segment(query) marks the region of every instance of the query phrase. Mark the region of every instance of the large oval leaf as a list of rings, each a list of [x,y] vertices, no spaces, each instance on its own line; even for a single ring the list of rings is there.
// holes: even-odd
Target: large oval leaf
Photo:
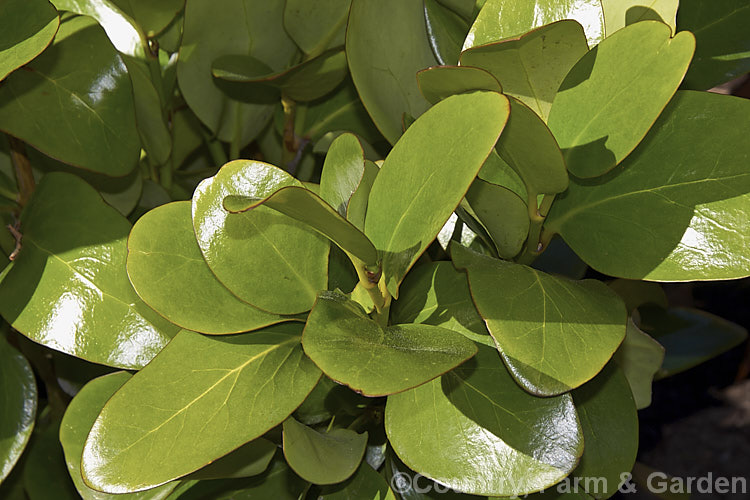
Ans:
[[[212,0],[192,0],[186,4],[184,28],[177,66],[177,76],[181,92],[190,107],[205,125],[209,127],[222,140],[243,145],[256,137],[265,126],[273,111],[268,101],[257,95],[243,96],[247,102],[229,98],[217,84],[211,73],[211,65],[216,58],[230,54],[251,55],[275,71],[285,70],[297,50],[294,44],[282,27],[283,0],[271,0],[260,2],[253,0],[225,0],[219,9]]]
[[[302,402],[318,381],[321,372],[303,355],[298,336],[288,333],[288,325],[255,333],[226,337],[206,337],[184,329],[155,360],[126,383],[107,403],[91,429],[83,451],[82,471],[85,482],[96,489],[111,493],[133,492],[155,487],[194,471],[264,433],[282,421]]]
[[[581,424],[585,447],[578,466],[571,475],[571,482],[579,478],[580,488],[597,499],[608,498],[617,492],[623,479],[632,469],[635,462],[638,445],[638,416],[627,379],[615,363],[610,363],[592,380],[572,392],[573,399]]]
[[[0,81],[4,79],[9,73],[29,62],[41,53],[51,42],[59,27],[59,20],[57,12],[48,0],[6,0],[0,6],[0,17],[4,22],[4,27],[0,35]]]
[[[175,324],[190,330],[212,334],[236,333],[253,330],[289,319],[262,311],[238,299],[218,281],[205,262],[196,241],[192,223],[190,201],[183,201],[163,205],[147,213],[138,220],[132,229],[128,241],[127,269],[130,280],[139,296],[154,309]]]
[[[163,319],[139,299],[128,280],[125,264],[127,252],[126,241],[130,228],[128,221],[113,208],[106,204],[92,187],[73,175],[62,173],[51,173],[44,176],[22,215],[21,226],[23,248],[0,286],[0,313],[16,329],[31,339],[46,346],[93,362],[121,368],[138,369],[147,364],[180,329]]]
[[[367,432],[359,434],[352,430],[343,428],[335,429],[322,433],[300,423],[291,417],[283,422],[283,448],[285,457],[290,466],[300,477],[315,484],[336,484],[348,479],[357,469],[363,458],[367,444]]]
[[[81,474],[81,458],[86,438],[99,413],[109,398],[132,377],[128,372],[117,372],[94,379],[86,384],[76,395],[67,408],[64,416],[60,425],[59,439],[62,446],[68,471],[78,492],[84,500],[114,500],[118,498],[125,500],[163,500],[178,486],[176,482],[168,483],[160,487],[142,493],[128,494],[117,497],[91,489],[84,483]]]
[[[612,173],[594,182],[572,182],[565,196],[554,202],[546,226],[560,235],[586,263],[603,273],[626,278],[665,281],[732,279],[750,275],[750,225],[746,212],[750,197],[750,175],[747,168],[750,157],[750,144],[745,139],[745,132],[750,126],[750,102],[744,99],[701,92],[679,92],[640,147]]]
[[[519,384],[530,392],[543,396],[561,394],[586,382],[599,372],[611,357],[625,336],[627,315],[623,302],[607,286],[596,280],[574,281],[546,274],[529,267],[484,256],[457,245],[452,245],[452,254],[456,267],[467,269],[472,297],[491,334],[495,340],[503,359]]]
[[[306,0],[286,0],[284,11],[284,27],[291,37],[306,54],[316,55],[328,48],[344,45],[345,40],[345,31],[351,0],[325,0],[313,2]]]
[[[530,224],[527,206],[515,193],[504,187],[489,183],[477,178],[472,184],[466,195],[466,199],[474,213],[478,218],[492,240],[500,257],[510,259],[517,255],[521,250],[528,236]]]
[[[123,61],[109,42],[103,31],[88,18],[80,17],[63,23],[52,46],[21,71],[13,73],[0,88],[0,128],[32,145],[49,156],[76,166],[113,176],[124,176],[136,167],[140,148],[140,141],[136,127],[132,85]]]
[[[358,304],[335,292],[325,292],[320,295],[308,319],[303,335],[303,346],[306,354],[332,379],[368,396],[381,396],[398,392],[420,385],[442,374],[467,360],[477,352],[474,344],[456,332],[435,326],[408,324],[383,327],[367,317]]]
[[[562,83],[550,110],[548,123],[565,155],[566,164],[572,174],[579,177],[596,177],[610,170],[628,156],[643,138],[668,103],[682,81],[695,49],[695,38],[688,32],[680,32],[672,39],[669,27],[657,21],[645,21],[623,28],[583,56],[570,71]]]
[[[0,407],[4,416],[0,420],[0,483],[8,476],[27,445],[34,425],[37,406],[37,389],[34,374],[30,365],[25,357],[8,344],[4,336],[0,334]]]
[[[601,0],[533,0],[522,2],[514,0],[487,0],[471,28],[463,46],[464,50],[489,43],[520,36],[534,29],[560,20],[569,19],[575,20],[584,27],[590,46],[596,45],[604,38],[605,22]]]
[[[492,348],[480,345],[478,354],[470,361],[438,379],[406,392],[389,396],[385,416],[386,433],[393,448],[406,465],[426,476],[453,489],[472,494],[498,496],[520,495],[545,488],[559,481],[573,470],[583,450],[581,431],[571,398],[569,394],[548,398],[538,398],[527,393],[516,384]]]
[[[417,72],[417,81],[421,92],[430,103],[434,104],[451,95],[479,90],[486,90],[498,92],[503,92],[502,86],[493,75],[482,69],[468,66],[436,66]]]
[[[59,427],[59,421],[54,421],[47,424],[47,427],[35,432],[25,457],[22,473],[25,492],[27,500],[45,500],[51,498],[62,500],[79,500],[76,490],[66,470],[63,452],[58,439]]]
[[[302,224],[267,207],[260,207],[250,212],[232,215],[223,208],[223,199],[230,195],[263,198],[286,186],[302,186],[299,182],[284,171],[265,163],[241,160],[228,163],[214,176],[200,183],[193,196],[193,222],[199,246],[208,265],[221,282],[240,299],[264,310],[282,314],[293,314],[306,311],[312,306],[318,291],[326,288],[328,245],[327,241]]]
[[[351,74],[363,103],[379,130],[393,145],[402,133],[401,119],[405,112],[414,117],[420,116],[429,106],[418,90],[415,75],[417,71],[438,64],[428,42],[423,10],[423,2],[419,0],[381,0],[374,2],[367,0],[353,0],[349,16],[346,39],[346,53]]]
[[[397,298],[399,285],[405,274],[435,237],[461,200],[496,143],[508,117],[509,107],[507,98],[493,91],[451,96],[438,103],[413,124],[390,152],[373,184],[369,199],[365,224],[365,233],[383,254],[383,277],[390,293]]]
[[[349,133],[343,133],[333,140],[327,152],[321,173],[320,184],[320,197],[324,200],[340,214],[346,218],[350,201],[365,177],[365,161],[363,147],[356,135]]]
[[[460,59],[462,65],[476,66],[484,69],[492,74],[503,86],[504,92],[520,100],[546,121],[553,101],[561,83],[569,71],[587,51],[588,47],[582,27],[577,22],[570,20],[563,20],[533,30],[519,37],[485,45],[477,46],[462,53]]]

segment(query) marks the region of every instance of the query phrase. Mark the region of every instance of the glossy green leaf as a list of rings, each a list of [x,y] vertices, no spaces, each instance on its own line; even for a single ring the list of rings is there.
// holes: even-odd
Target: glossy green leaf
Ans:
[[[685,88],[705,90],[750,72],[750,41],[747,36],[747,27],[750,22],[750,4],[743,0],[723,0],[719,2],[707,2],[699,0],[680,0],[677,22],[680,29],[692,31],[696,38],[697,44],[695,56],[685,79]]]
[[[416,76],[419,87],[423,95],[430,103],[434,104],[451,95],[469,92],[477,90],[487,90],[501,93],[503,89],[495,77],[483,69],[466,66],[435,66],[418,72]]]
[[[367,0],[353,0],[348,22],[346,41],[346,52],[351,75],[364,105],[380,131],[391,144],[395,144],[402,133],[401,118],[405,111],[416,118],[430,107],[418,90],[415,75],[418,70],[437,64],[429,44],[424,17],[423,2],[418,0],[382,0],[375,2]]]
[[[471,494],[499,496],[521,495],[548,487],[568,475],[574,468],[583,450],[583,438],[571,397],[567,394],[548,398],[538,398],[527,393],[516,384],[492,348],[480,345],[478,354],[473,359],[438,379],[408,391],[390,396],[386,405],[385,424],[389,440],[395,451],[407,466],[448,487]]]
[[[345,133],[334,139],[327,151],[325,160],[321,174],[320,185],[320,197],[324,200],[341,215],[346,217],[349,203],[362,181],[365,174],[364,153],[362,144],[355,134]]]
[[[279,89],[287,97],[296,101],[309,101],[320,98],[333,90],[343,81],[347,74],[347,67],[346,56],[343,50],[337,49],[332,49],[312,59],[303,62],[289,69],[277,72],[268,72],[268,68],[251,56],[230,55],[220,57],[212,63],[212,73],[215,77],[232,82],[238,82],[244,84],[250,90],[264,87],[271,87]]]
[[[7,478],[28,443],[34,425],[37,406],[37,390],[34,373],[27,359],[7,342],[4,335],[0,334],[0,483]]]
[[[605,29],[607,36],[626,26],[640,21],[649,20],[660,21],[670,26],[672,33],[676,33],[676,16],[680,0],[602,0],[605,22]],[[683,25],[680,29],[686,29]]]
[[[364,230],[369,196],[374,182],[380,169],[373,161],[365,160],[363,175],[356,189],[352,195],[347,206],[347,219],[356,227],[361,230]]]
[[[562,20],[569,19],[577,21],[585,30],[589,45],[594,46],[604,38],[605,30],[605,20],[601,0],[536,0],[521,2],[514,0],[487,0],[483,6],[470,30],[463,47],[464,50],[489,43],[520,36],[536,28]]]
[[[540,194],[557,194],[567,189],[569,181],[565,162],[561,151],[553,135],[538,115],[531,109],[515,98],[510,98],[511,108],[510,118],[497,145],[498,153],[519,175],[524,181],[529,198],[526,203],[536,206],[536,197]]]
[[[30,144],[46,154],[61,161],[89,170],[113,176],[124,176],[136,167],[140,148],[140,142],[136,126],[131,82],[122,60],[107,39],[103,31],[90,20],[84,17],[68,20],[61,26],[54,43],[40,56],[26,66],[24,70],[13,73],[0,88],[0,128]]]
[[[573,281],[569,279],[546,274],[529,267],[480,255],[459,245],[452,245],[452,255],[456,266],[467,270],[472,297],[491,334],[504,361],[520,385],[530,392],[544,396],[560,394],[581,385],[598,373],[611,357],[625,336],[627,316],[623,303],[607,286],[596,280]]]
[[[351,0],[327,0],[312,2],[305,0],[286,0],[284,11],[284,27],[291,37],[306,54],[318,55],[326,49],[343,45],[345,41],[345,31]]]
[[[36,342],[86,360],[120,368],[139,369],[150,361],[179,329],[158,315],[139,299],[128,280],[125,264],[127,255],[126,240],[131,225],[115,209],[105,204],[95,190],[77,177],[64,173],[49,173],[43,178],[22,215],[23,248],[0,286],[0,313],[14,328]]]
[[[225,209],[233,214],[247,213],[261,206],[267,207],[305,224],[328,238],[342,249],[362,261],[367,267],[376,268],[379,262],[378,253],[372,242],[358,229],[315,193],[303,187],[293,186],[286,186],[266,197],[261,199],[235,195],[230,195],[224,199],[223,205]]]
[[[490,72],[502,84],[504,92],[520,100],[546,121],[553,101],[562,81],[573,66],[588,50],[585,36],[581,25],[571,20],[563,20],[533,30],[518,37],[500,42],[477,46],[462,53],[460,60],[462,65],[476,66]]]
[[[523,200],[509,189],[477,179],[473,182],[466,195],[466,200],[487,231],[493,242],[500,257],[510,259],[520,252],[529,232],[529,220],[527,207]]]
[[[324,489],[319,498],[322,500],[396,500],[395,496],[382,476],[375,471],[371,466],[366,463],[362,463],[352,478],[341,484]]]
[[[68,472],[81,498],[85,500],[114,500],[113,495],[96,491],[88,487],[83,481],[81,474],[81,457],[87,435],[102,408],[110,397],[132,377],[128,372],[117,372],[92,380],[82,388],[68,406],[60,426],[59,439],[63,449]],[[160,500],[166,498],[176,487],[178,483],[172,482],[146,492],[115,497],[125,500]]]
[[[647,408],[651,403],[651,387],[654,376],[661,367],[665,356],[665,349],[661,344],[639,329],[631,318],[628,322],[625,339],[613,357],[622,370],[629,384],[637,409]]]
[[[477,500],[482,497],[457,492],[446,486],[437,483],[406,467],[389,446],[384,468],[382,473],[392,488],[398,495],[398,500]]]
[[[672,39],[669,27],[657,21],[643,21],[622,29],[583,56],[570,71],[564,80],[550,110],[548,123],[565,155],[568,170],[577,177],[596,177],[610,170],[628,156],[648,132],[675,92],[684,76],[695,49],[695,39],[689,32],[680,32]],[[632,107],[632,102],[638,102],[637,111]]]
[[[358,468],[363,458],[367,442],[368,433],[359,434],[352,430],[342,428],[319,432],[305,425],[298,422],[292,417],[283,422],[283,447],[285,458],[292,469],[302,478],[310,482],[323,485],[339,483],[349,478]]]
[[[744,327],[703,311],[686,308],[674,308],[665,311],[657,308],[641,309],[641,328],[657,340],[664,348],[666,352],[661,368],[656,374],[656,378],[662,378],[676,374],[696,366],[738,345],[747,339],[748,333]]]
[[[750,174],[747,170],[750,148],[744,132],[750,124],[750,102],[744,99],[701,92],[679,92],[640,147],[613,172],[593,182],[572,182],[564,197],[556,200],[548,217],[546,227],[561,234],[574,251],[588,264],[602,273],[625,278],[664,281],[679,281],[738,278],[750,275],[750,225],[745,210],[750,199]]]
[[[464,41],[470,26],[466,19],[444,5],[438,0],[424,0],[424,14],[429,42],[437,62],[442,65],[452,65],[457,63]]]
[[[473,356],[477,349],[472,342],[456,332],[431,325],[406,324],[383,327],[367,317],[358,305],[337,292],[322,292],[319,297],[308,319],[303,335],[303,345],[305,352],[328,377],[368,396],[379,396],[396,393],[420,385],[450,370]]]
[[[47,0],[5,0],[0,7],[0,19],[4,19],[4,26],[0,36],[0,81],[4,79],[8,74],[32,60],[42,52],[51,42],[59,27],[59,20],[57,12]]]
[[[287,318],[262,311],[238,299],[218,281],[205,262],[198,246],[193,231],[190,201],[182,201],[163,205],[147,213],[138,220],[131,231],[128,241],[127,269],[130,280],[139,296],[151,307],[173,323],[183,328],[210,334],[238,333],[253,330],[286,320]]]
[[[273,111],[267,100],[257,95],[245,96],[248,103],[227,97],[211,74],[211,65],[216,58],[229,54],[250,55],[276,71],[285,70],[297,50],[293,42],[286,34],[282,26],[283,0],[270,0],[263,2],[252,0],[225,0],[219,9],[212,0],[192,0],[186,4],[183,36],[177,66],[177,76],[181,92],[190,107],[204,124],[210,128],[221,140],[244,145],[257,136],[265,126]]]
[[[148,52],[147,40],[140,27],[112,1],[108,0],[51,0],[58,10],[63,10],[90,17],[96,20],[106,33],[110,41],[119,52],[140,59],[145,58]]]
[[[593,380],[573,391],[572,395],[581,425],[585,447],[578,466],[571,476],[581,478],[582,489],[597,499],[609,498],[617,491],[624,476],[631,471],[635,462],[638,444],[638,417],[628,381],[623,373],[616,364],[610,363]],[[585,478],[595,478],[587,482]]]
[[[264,433],[285,419],[305,398],[317,382],[321,372],[303,355],[298,336],[288,333],[290,327],[285,325],[254,333],[227,337],[207,337],[183,329],[158,357],[123,386],[107,403],[94,424],[85,444],[82,465],[83,477],[87,484],[99,490],[114,493],[134,492],[157,486],[194,471]]]
[[[265,206],[242,214],[231,214],[223,208],[223,199],[231,195],[263,198],[286,186],[301,186],[299,182],[281,169],[261,162],[240,160],[225,164],[215,176],[201,182],[196,189],[193,198],[193,223],[199,246],[208,265],[220,281],[240,299],[264,310],[282,314],[293,314],[306,311],[312,306],[318,291],[326,288],[328,242],[305,226]]]
[[[404,282],[402,296],[391,306],[391,319],[396,323],[413,323],[433,325],[456,331],[477,342],[493,347],[495,346],[482,319],[479,315],[472,301],[465,273],[457,271],[450,262],[441,261],[420,266],[408,275]]]
[[[189,479],[198,479],[202,480],[251,477],[261,474],[268,468],[277,450],[277,446],[266,438],[257,438],[243,445],[235,450],[188,476]]]
[[[435,237],[465,194],[496,142],[505,124],[509,111],[508,98],[493,92],[476,93],[452,96],[435,105],[411,126],[388,155],[372,187],[369,199],[364,231],[383,254],[383,276],[389,291],[397,299],[400,281]]]
[[[25,459],[23,471],[23,479],[24,487],[28,500],[46,500],[52,498],[59,500],[79,500],[79,496],[66,470],[65,461],[62,448],[58,440],[59,422],[51,422],[42,430],[37,430],[32,438],[28,451],[25,455]]]

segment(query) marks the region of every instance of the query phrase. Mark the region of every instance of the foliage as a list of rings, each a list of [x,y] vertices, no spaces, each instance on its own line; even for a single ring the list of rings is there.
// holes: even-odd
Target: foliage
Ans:
[[[666,1],[520,0],[228,0],[219,4],[206,0],[14,0],[0,3],[0,131],[0,200],[8,229],[0,243],[9,260],[0,277],[0,477],[2,498],[81,497],[87,499],[355,498],[364,499],[426,498],[403,482],[421,473],[426,484],[453,489],[455,498],[512,496],[548,490],[567,477],[606,477],[605,489],[578,491],[580,497],[608,498],[633,466],[637,450],[637,409],[650,405],[652,380],[685,370],[744,341],[745,330],[703,311],[670,307],[658,282],[735,279],[750,276],[749,101],[704,91],[748,71],[748,6],[741,2]]]

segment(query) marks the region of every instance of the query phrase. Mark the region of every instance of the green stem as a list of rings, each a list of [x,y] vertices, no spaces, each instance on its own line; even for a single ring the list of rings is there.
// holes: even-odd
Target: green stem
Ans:
[[[202,125],[200,131],[211,158],[216,167],[224,165],[228,160],[226,153],[220,141],[216,140]]]
[[[529,193],[529,207],[530,225],[529,234],[523,251],[516,261],[521,264],[530,265],[544,250],[549,242],[551,235],[542,239],[543,225],[556,195],[545,194],[540,205],[537,209],[536,194]]]
[[[173,163],[171,155],[165,164],[160,166],[159,181],[162,186],[167,192],[171,191],[173,180]]]
[[[229,157],[230,161],[235,160],[240,158],[240,153],[242,137],[242,115],[238,107],[234,110],[236,111],[234,127],[234,133],[230,145],[229,153]]]
[[[373,313],[373,319],[382,326],[386,326],[388,321],[391,301],[391,296],[385,284],[382,274],[382,269],[379,264],[377,270],[373,271],[369,270],[364,262],[350,254],[346,252],[353,264],[358,276],[361,285],[368,293],[375,306],[375,310]]]

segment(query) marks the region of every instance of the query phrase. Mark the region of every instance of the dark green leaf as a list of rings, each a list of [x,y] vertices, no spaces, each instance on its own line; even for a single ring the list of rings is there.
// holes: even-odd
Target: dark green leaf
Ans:
[[[607,286],[596,280],[574,281],[546,274],[529,267],[480,255],[459,245],[452,245],[452,255],[457,267],[467,269],[471,293],[478,310],[495,341],[504,361],[520,385],[532,393],[544,396],[561,394],[586,382],[599,372],[611,357],[625,336],[627,317],[623,303]]]
[[[256,209],[262,205],[279,212],[305,224],[328,238],[342,249],[363,262],[366,267],[376,269],[379,261],[378,253],[372,242],[358,229],[315,193],[303,187],[293,186],[285,186],[267,197],[261,199],[244,196],[230,195],[224,199],[223,205],[226,210],[234,214],[244,213]]]
[[[111,493],[133,492],[155,487],[194,471],[261,435],[285,419],[305,398],[320,378],[320,371],[303,355],[298,336],[291,334],[287,324],[258,332],[228,337],[207,337],[183,329],[158,357],[123,386],[107,403],[94,424],[84,446],[82,466],[84,480],[94,488]]]
[[[0,88],[0,128],[30,144],[51,157],[85,169],[113,176],[124,176],[137,166],[140,143],[135,121],[133,90],[125,65],[100,28],[89,19],[82,17],[63,22],[52,46],[21,71],[13,73]]]
[[[65,173],[50,173],[43,178],[23,213],[21,227],[23,246],[0,288],[0,312],[13,327],[31,339],[48,347],[94,362],[122,368],[141,368],[153,358],[179,329],[158,315],[138,298],[128,279],[125,265],[127,252],[126,241],[131,225],[115,209],[105,204],[95,189],[76,177]]]
[[[383,277],[390,293],[397,299],[399,285],[404,276],[435,237],[465,194],[496,142],[505,124],[509,111],[508,98],[493,92],[476,92],[449,97],[434,106],[411,126],[388,155],[372,187],[369,199],[365,224],[365,233],[383,254]]]
[[[615,354],[614,358],[627,379],[637,408],[642,409],[648,407],[651,403],[651,387],[654,376],[662,365],[665,355],[665,349],[658,342],[638,328],[631,318],[628,322],[625,339]]]
[[[568,170],[577,177],[596,177],[610,170],[628,156],[643,138],[664,109],[682,81],[695,49],[695,38],[688,32],[680,32],[672,39],[669,27],[657,21],[644,21],[626,27],[605,40],[581,58],[566,76],[550,110],[548,123],[565,155]],[[638,102],[638,108],[633,108],[633,102]]]
[[[26,358],[7,343],[3,334],[0,334],[0,410],[2,417],[0,421],[0,483],[7,478],[28,443],[34,425],[37,406],[37,389],[34,374],[30,365]]]
[[[444,376],[409,391],[390,396],[386,405],[385,426],[391,445],[407,466],[448,487],[471,494],[499,496],[520,495],[547,487],[561,480],[573,470],[583,450],[583,438],[571,397],[567,394],[548,398],[538,398],[527,393],[516,384],[492,348],[480,345],[477,356]]]
[[[466,200],[490,236],[500,257],[510,259],[519,253],[529,233],[529,220],[527,207],[523,200],[509,189],[477,179],[472,184],[466,195]]]
[[[47,500],[51,498],[58,500],[79,500],[79,496],[66,470],[65,461],[62,448],[58,440],[59,422],[52,422],[45,429],[34,433],[25,460],[23,472],[23,481],[26,494],[29,500]]]
[[[276,72],[269,72],[269,68],[251,56],[231,55],[219,57],[212,63],[212,73],[215,77],[232,82],[238,82],[244,84],[249,91],[266,87],[278,88],[287,97],[296,101],[310,101],[321,97],[335,89],[344,79],[347,73],[346,55],[342,49],[332,49],[312,59],[307,60],[289,69]]]
[[[151,36],[162,32],[178,14],[184,8],[185,0],[161,0],[157,1],[149,0],[112,0],[119,8],[133,19],[142,29],[146,35]]]
[[[303,337],[303,346],[306,354],[332,379],[368,396],[379,396],[396,393],[420,385],[450,370],[473,356],[476,351],[475,344],[456,332],[431,325],[406,324],[383,327],[366,316],[359,306],[342,295],[334,292],[322,292],[308,318]]]
[[[228,454],[197,471],[189,475],[187,479],[196,479],[205,480],[227,478],[234,478],[251,477],[261,474],[267,469],[273,458],[278,446],[264,438],[257,438],[245,444]]]
[[[346,214],[348,220],[356,227],[361,230],[364,230],[369,197],[373,184],[380,170],[376,163],[365,159],[364,165],[364,169],[361,180],[349,201]]]
[[[366,463],[362,463],[352,478],[342,484],[325,488],[319,498],[321,500],[396,500],[395,496],[382,476],[375,471],[371,466]]]
[[[461,64],[483,68],[495,76],[502,85],[506,93],[521,100],[546,122],[555,96],[562,81],[573,66],[588,50],[584,33],[580,24],[572,20],[563,20],[533,30],[517,38],[475,47],[461,54]]]
[[[296,46],[284,31],[282,23],[284,0],[270,0],[263,2],[252,0],[225,0],[219,9],[213,0],[192,0],[186,4],[184,29],[177,67],[177,76],[181,92],[190,107],[205,125],[215,132],[220,139],[244,145],[257,136],[265,126],[273,111],[267,99],[256,95],[244,96],[247,102],[231,99],[223,92],[211,74],[211,65],[216,58],[230,54],[249,55],[267,65],[274,71],[285,70],[297,51]]]
[[[326,49],[343,45],[345,41],[345,31],[351,0],[325,0],[313,2],[306,0],[286,0],[284,12],[284,27],[291,37],[306,54],[316,55],[321,53]]]
[[[524,201],[528,199],[528,195],[524,184],[517,172],[500,157],[496,150],[493,149],[478,174],[478,178],[490,183],[507,188],[516,194]]]
[[[175,324],[190,330],[212,334],[238,333],[253,330],[286,320],[287,318],[262,311],[238,299],[218,281],[207,265],[202,256],[193,232],[190,201],[182,201],[160,206],[141,217],[134,226],[128,239],[127,269],[130,280],[139,296],[155,310]]]
[[[113,500],[118,497],[124,500],[160,500],[166,498],[177,486],[176,482],[168,483],[155,489],[140,493],[117,496],[99,492],[88,487],[83,481],[81,474],[81,458],[86,438],[100,411],[110,397],[132,377],[128,372],[116,372],[93,380],[84,386],[68,406],[60,426],[59,440],[63,449],[68,472],[81,498],[85,500]]]
[[[744,0],[723,0],[719,2],[707,2],[699,0],[680,0],[677,22],[680,29],[691,31],[695,35],[697,43],[695,56],[685,79],[685,86],[690,89],[705,90],[750,72],[750,41],[747,35],[747,27],[750,22],[750,4]]]
[[[668,298],[660,283],[649,282],[636,280],[617,279],[608,283],[608,286],[618,294],[624,301],[629,313],[631,313],[639,307],[645,304],[652,304],[666,309],[668,306]]]
[[[424,96],[430,103],[434,104],[451,95],[469,92],[477,90],[487,90],[501,93],[503,90],[499,82],[489,73],[483,69],[466,66],[435,66],[418,72],[416,76],[420,90]]]
[[[696,366],[738,345],[747,339],[748,333],[744,327],[703,311],[685,308],[674,308],[665,311],[657,308],[645,308],[640,310],[642,319],[640,328],[655,338],[666,350],[664,361],[656,375],[657,379],[676,374]]]
[[[354,473],[361,463],[367,443],[368,433],[359,434],[351,430],[342,428],[319,432],[298,422],[291,417],[283,422],[283,446],[285,458],[292,469],[302,478],[312,483],[325,485],[339,483],[347,479]]]
[[[437,64],[429,44],[424,17],[423,2],[415,0],[381,0],[374,2],[367,0],[353,0],[348,22],[346,41],[346,50],[349,67],[358,92],[367,110],[380,131],[391,144],[395,144],[402,133],[401,118],[405,111],[416,118],[430,107],[419,92],[414,75],[419,70]]]
[[[638,417],[628,381],[623,373],[615,363],[610,363],[594,379],[572,392],[573,398],[582,428],[585,447],[578,466],[571,475],[574,479],[581,478],[580,484],[587,493],[598,499],[608,498],[616,492],[625,475],[631,471],[635,462],[638,444]]]
[[[573,181],[564,197],[555,201],[546,224],[551,231],[559,232],[575,252],[588,264],[603,273],[624,278],[669,281],[740,278],[750,274],[750,255],[747,250],[750,239],[750,222],[745,213],[750,197],[750,174],[746,168],[750,159],[750,142],[745,140],[745,132],[750,126],[750,102],[744,99],[701,92],[679,92],[640,147],[622,165],[606,176],[593,182]]]
[[[457,64],[464,40],[469,29],[468,21],[449,8],[441,4],[439,0],[424,0],[424,14],[429,42],[438,64],[445,65]]]
[[[302,186],[299,182],[281,169],[261,162],[240,160],[225,164],[215,176],[205,180],[196,188],[193,198],[193,222],[199,246],[208,265],[220,281],[234,294],[242,300],[262,309],[280,314],[293,314],[306,311],[312,306],[318,291],[326,288],[328,242],[302,224],[265,206],[242,214],[230,214],[223,207],[223,199],[230,195],[263,198],[286,186]]]
[[[604,38],[605,30],[605,20],[601,0],[533,0],[520,3],[516,0],[487,0],[484,4],[469,32],[463,47],[464,50],[489,43],[520,36],[536,28],[565,19],[573,19],[585,28],[589,45],[594,46]]]
[[[11,72],[27,63],[36,57],[50,44],[58,29],[59,23],[57,12],[47,0],[5,0],[0,7],[0,19],[4,20],[2,32],[0,32],[0,82]]]

